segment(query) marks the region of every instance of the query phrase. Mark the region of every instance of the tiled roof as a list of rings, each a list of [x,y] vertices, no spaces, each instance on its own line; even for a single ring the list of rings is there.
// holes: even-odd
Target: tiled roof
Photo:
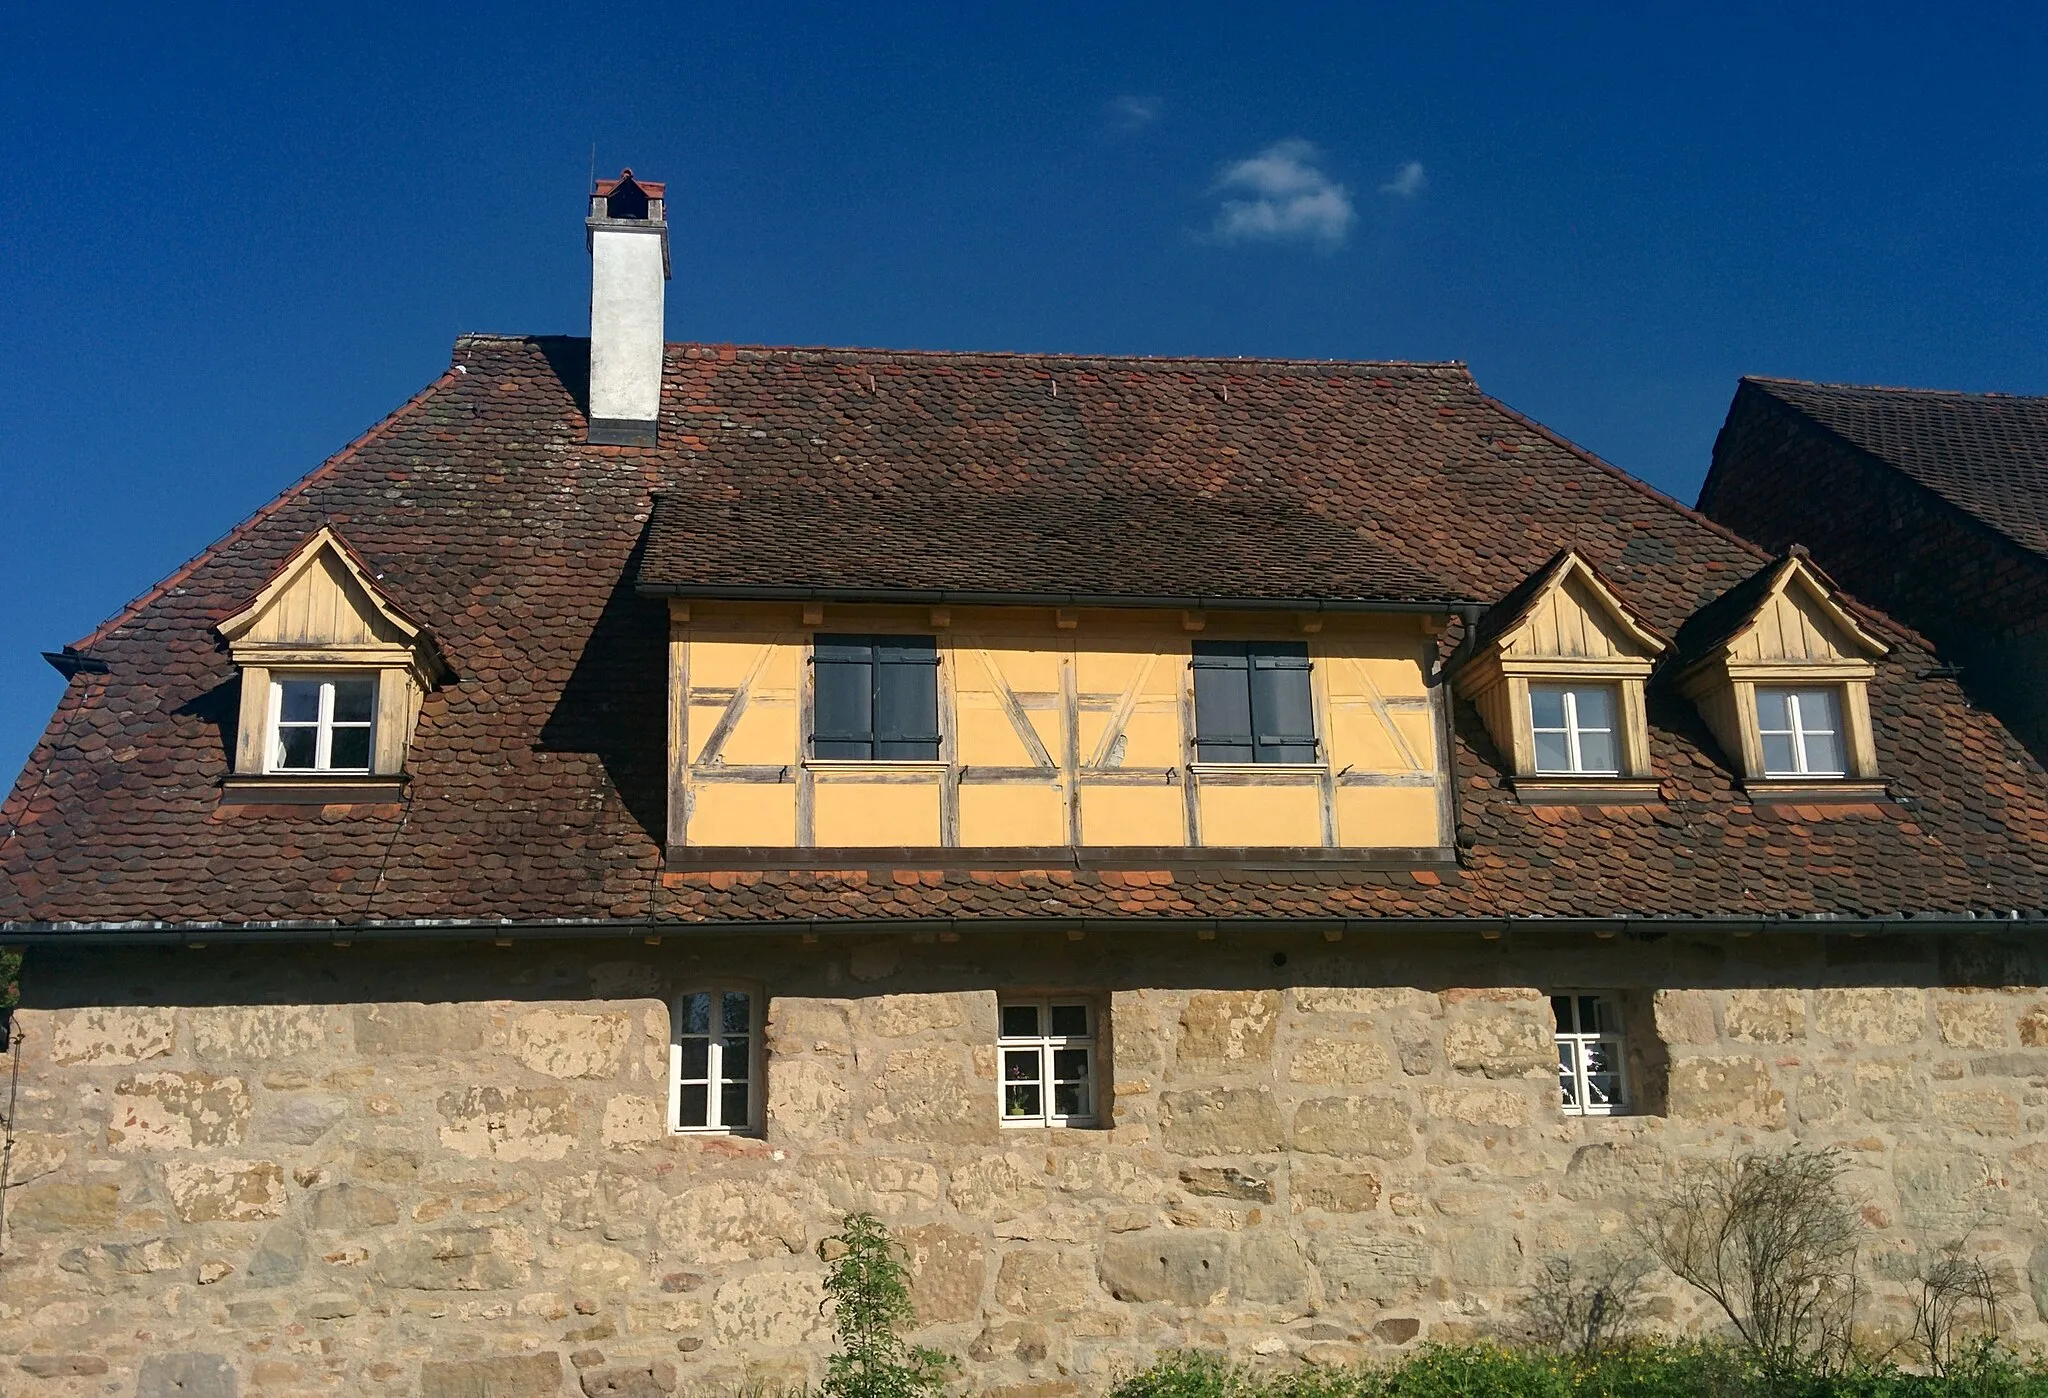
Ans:
[[[1798,412],[1855,447],[1884,462],[2027,549],[2048,557],[2048,398],[1895,388],[1837,385],[1752,377],[1742,382]]]
[[[1217,500],[1261,530],[1322,529],[1353,590],[1380,585],[1497,600],[1564,547],[1576,548],[1661,636],[1768,563],[1761,552],[1488,399],[1460,367],[669,347],[660,448],[588,447],[576,399],[584,342],[465,336],[448,374],[79,645],[109,668],[75,677],[0,817],[0,921],[538,919],[882,921],[911,918],[1890,915],[2048,909],[2048,779],[1988,714],[1970,709],[1908,631],[1872,622],[1893,648],[1871,690],[1880,764],[1904,802],[1835,809],[1751,806],[1692,708],[1653,682],[1651,747],[1664,805],[1568,809],[1518,805],[1471,707],[1456,709],[1459,863],[1411,869],[1199,867],[1141,870],[876,869],[663,873],[666,609],[636,589],[653,500],[695,502],[678,527],[738,584],[785,586],[801,561],[787,553],[747,561],[729,542],[720,503],[751,511],[758,483],[816,497],[802,461],[856,479],[958,482],[959,508],[904,523],[926,558],[975,565],[974,530],[1007,480],[1036,479],[1034,498],[1053,502],[1062,472],[1078,482],[1076,521],[1099,501]],[[348,809],[220,805],[237,697],[234,671],[212,631],[322,522],[348,537],[398,603],[439,637],[455,677],[424,701],[402,804]],[[1305,574],[1247,547],[1203,574],[1293,597]],[[1104,584],[1165,588],[1175,564],[1149,559]],[[1070,565],[1117,566],[1103,547],[1069,527]],[[832,565],[867,586],[896,577],[846,553]]]

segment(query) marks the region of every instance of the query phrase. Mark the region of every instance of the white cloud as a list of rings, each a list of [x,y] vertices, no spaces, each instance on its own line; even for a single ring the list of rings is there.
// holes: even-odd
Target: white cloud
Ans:
[[[1158,119],[1160,114],[1160,103],[1157,98],[1135,94],[1122,94],[1111,101],[1110,108],[1112,116],[1124,130],[1133,131],[1149,125]]]
[[[1307,241],[1333,248],[1344,241],[1356,216],[1348,188],[1331,180],[1318,166],[1319,155],[1313,144],[1299,138],[1277,142],[1258,154],[1225,167],[1213,191],[1219,194],[1252,196],[1224,198],[1211,232],[1222,242],[1263,241]]]
[[[1425,169],[1421,162],[1412,160],[1403,164],[1389,181],[1378,188],[1380,193],[1400,198],[1411,199],[1417,196],[1426,186],[1427,181]]]

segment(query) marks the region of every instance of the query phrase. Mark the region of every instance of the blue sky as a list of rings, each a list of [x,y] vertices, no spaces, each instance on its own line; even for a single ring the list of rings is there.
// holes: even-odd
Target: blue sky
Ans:
[[[36,653],[77,638],[436,375],[460,330],[583,333],[588,282],[580,221],[593,144],[600,172],[626,164],[670,184],[675,272],[667,307],[670,339],[1140,353],[1466,360],[1496,396],[1689,501],[1739,373],[2048,393],[2048,10],[2035,6],[1104,5],[606,5],[0,8],[0,737],[0,770],[25,758],[62,686]]]

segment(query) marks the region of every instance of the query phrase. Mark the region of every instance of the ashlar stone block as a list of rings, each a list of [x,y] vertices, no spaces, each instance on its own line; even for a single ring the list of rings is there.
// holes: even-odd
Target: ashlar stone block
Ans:
[[[1322,1155],[1397,1158],[1410,1154],[1415,1144],[1406,1098],[1394,1096],[1345,1096],[1309,1100],[1297,1104],[1294,1116],[1293,1144],[1296,1150]]]
[[[1309,1035],[1294,1046],[1289,1063],[1289,1079],[1295,1083],[1326,1085],[1370,1084],[1382,1081],[1393,1074],[1391,1057],[1379,1043],[1368,1037],[1341,1038]]]
[[[1723,1008],[1723,1021],[1728,1037],[1737,1041],[1763,1043],[1785,1043],[1803,1039],[1805,1035],[1806,1007],[1804,993],[1795,989],[1740,989],[1729,992]]]
[[[1270,1087],[1206,1087],[1161,1093],[1164,1141],[1169,1149],[1181,1154],[1197,1156],[1268,1153],[1282,1149],[1284,1138],[1278,1105]]]
[[[537,1009],[522,1016],[513,1024],[511,1050],[527,1068],[550,1077],[561,1079],[611,1078],[620,1074],[631,1029],[631,1018],[624,1012],[593,1014],[557,1009]]]
[[[1280,1001],[1279,992],[1271,990],[1245,991],[1199,991],[1191,994],[1180,1020],[1176,1057],[1184,1067],[1192,1063],[1225,1068],[1265,1063],[1271,1061]]]
[[[780,1194],[758,1183],[716,1180],[688,1189],[669,1202],[660,1213],[656,1229],[666,1249],[689,1263],[709,1265],[804,1253],[808,1234],[802,1214]]]
[[[1696,1056],[1676,1059],[1669,1067],[1668,1104],[1672,1117],[1781,1130],[1786,1122],[1785,1096],[1773,1083],[1768,1065],[1762,1059],[1744,1056]]]
[[[439,1131],[441,1144],[460,1155],[515,1161],[562,1160],[576,1144],[577,1121],[568,1089],[472,1087],[443,1094],[437,1103],[444,1122]]]
[[[208,1073],[164,1071],[127,1076],[116,1085],[108,1137],[111,1148],[123,1151],[158,1151],[204,1149],[239,1144],[246,1134],[251,1106],[250,1090],[241,1078],[216,1076]]]
[[[1114,1236],[1106,1241],[1101,1249],[1099,1270],[1103,1286],[1118,1300],[1135,1303],[1164,1303],[1193,1309],[1217,1304],[1229,1293],[1228,1236],[1219,1231],[1191,1230],[1153,1230]]]
[[[788,1349],[805,1344],[825,1330],[826,1321],[818,1279],[814,1274],[773,1270],[738,1277],[716,1288],[708,1314],[714,1342],[757,1349]]]
[[[280,1217],[286,1203],[282,1168],[270,1161],[233,1160],[214,1157],[201,1160],[167,1162],[163,1167],[164,1186],[179,1217],[186,1222],[245,1221]]]
[[[1927,1033],[1926,993],[1914,987],[1832,987],[1812,991],[1814,1026],[1819,1033],[1846,1046],[1895,1046],[1916,1043]]]
[[[96,1006],[50,1012],[51,1058],[59,1065],[132,1064],[171,1054],[175,1040],[175,1012],[169,1008],[145,1006]]]
[[[562,1367],[559,1353],[548,1352],[456,1361],[427,1361],[421,1366],[420,1398],[555,1398],[561,1391]]]

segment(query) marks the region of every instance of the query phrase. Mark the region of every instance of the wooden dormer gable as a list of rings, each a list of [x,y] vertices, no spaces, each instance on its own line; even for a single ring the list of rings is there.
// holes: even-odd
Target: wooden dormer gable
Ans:
[[[1747,781],[1784,780],[1778,773],[1767,773],[1758,716],[1758,688],[1819,688],[1839,696],[1847,777],[1871,781],[1877,774],[1867,688],[1888,648],[1836,598],[1830,582],[1797,547],[1701,611],[1680,635],[1681,655],[1674,681],[1679,691],[1694,702]]]
[[[1493,739],[1519,779],[1538,776],[1529,684],[1608,686],[1615,698],[1619,778],[1645,779],[1650,774],[1643,686],[1668,645],[1638,618],[1582,555],[1567,548],[1498,602],[1478,623],[1470,651],[1454,675],[1457,692],[1474,702]]]
[[[275,683],[302,677],[352,677],[375,680],[375,744],[370,771],[377,775],[396,775],[402,768],[423,696],[444,678],[448,669],[432,635],[399,606],[360,557],[331,527],[321,526],[289,557],[254,597],[216,626],[243,678],[234,766],[237,777],[274,777]]]

